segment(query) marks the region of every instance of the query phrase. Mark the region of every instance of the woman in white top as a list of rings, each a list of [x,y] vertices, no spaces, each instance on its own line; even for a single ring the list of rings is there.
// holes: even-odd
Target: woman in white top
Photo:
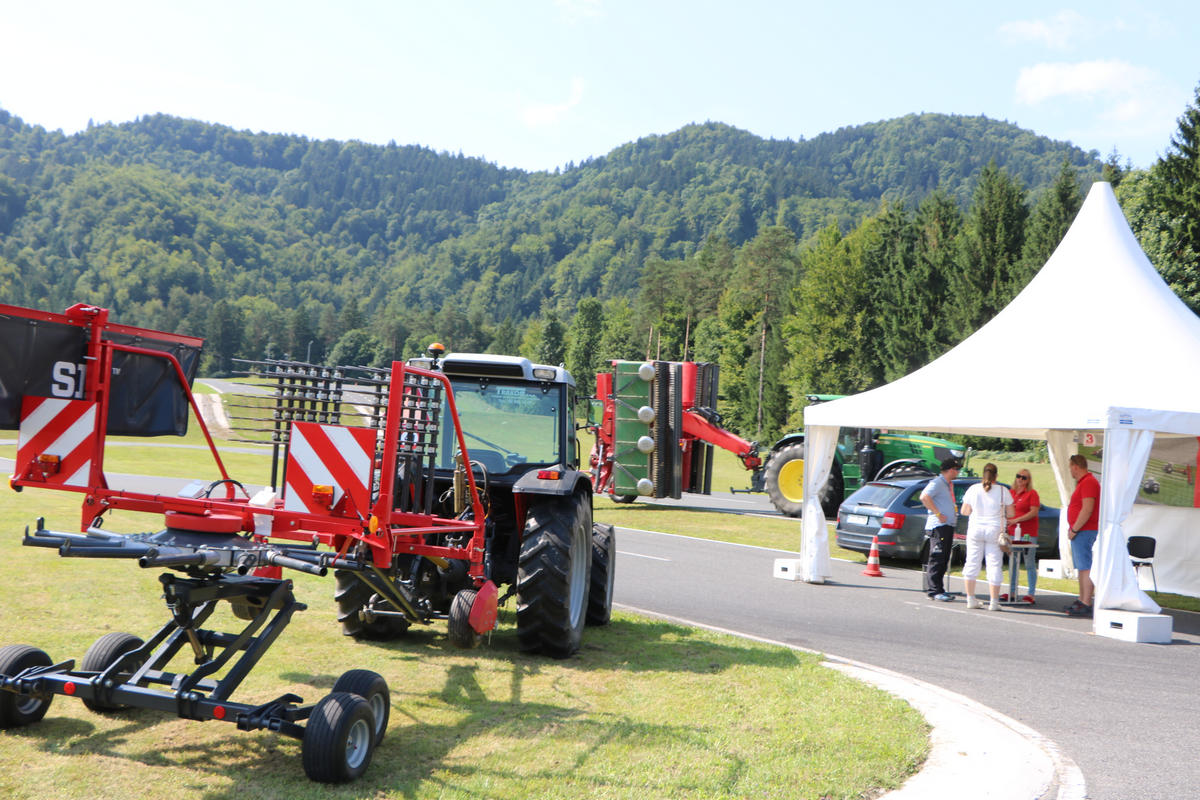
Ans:
[[[1000,533],[1006,528],[1008,517],[1013,514],[1013,498],[1008,488],[996,483],[997,469],[996,464],[988,463],[983,469],[983,481],[969,487],[963,497],[961,514],[968,517],[966,561],[963,571],[968,608],[978,608],[982,604],[975,598],[975,583],[980,570],[982,560],[986,557],[990,599],[987,609],[991,611],[999,610],[999,597],[1002,580],[1002,553],[998,541]]]

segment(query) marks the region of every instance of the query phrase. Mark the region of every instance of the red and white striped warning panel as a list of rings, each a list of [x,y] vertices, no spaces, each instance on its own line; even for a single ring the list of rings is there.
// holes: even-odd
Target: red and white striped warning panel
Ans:
[[[42,482],[52,485],[88,487],[93,452],[96,415],[95,401],[39,397],[27,395],[22,398],[15,476],[20,479]]]
[[[292,426],[286,470],[286,490],[283,508],[288,511],[353,516],[358,512],[365,515],[369,508],[372,471],[376,440],[376,430],[366,428],[294,422]],[[342,502],[348,494],[349,502]]]

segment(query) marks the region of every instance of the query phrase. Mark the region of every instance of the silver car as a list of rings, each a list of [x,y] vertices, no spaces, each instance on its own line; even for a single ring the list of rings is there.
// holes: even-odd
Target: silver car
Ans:
[[[836,530],[836,544],[847,550],[869,553],[874,537],[878,535],[879,557],[924,561],[928,555],[925,528],[927,512],[920,499],[920,493],[932,477],[924,477],[870,482],[851,494],[839,507]],[[1038,558],[1058,558],[1057,546],[1059,509],[1042,504],[1038,519]],[[959,478],[954,481],[956,503],[960,506],[967,487],[979,482],[980,478]],[[959,516],[955,539],[965,537],[967,518]]]

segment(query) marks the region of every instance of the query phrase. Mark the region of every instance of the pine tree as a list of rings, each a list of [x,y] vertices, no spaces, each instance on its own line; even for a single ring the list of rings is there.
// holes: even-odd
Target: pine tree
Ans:
[[[786,228],[767,227],[738,252],[733,273],[717,309],[725,339],[721,347],[721,389],[728,402],[730,427],[748,437],[766,441],[777,437],[787,423],[789,391],[783,374],[787,360],[782,331],[783,320],[791,310],[791,291],[802,269],[794,237]]]
[[[994,316],[1011,299],[1023,245],[1024,224],[1028,213],[1024,204],[1025,192],[1017,181],[992,161],[981,171],[960,241],[958,269],[951,273],[950,290],[954,298],[948,318],[957,341],[965,338]]]
[[[577,312],[571,323],[567,336],[566,361],[568,368],[575,380],[581,395],[592,395],[595,373],[600,366],[598,349],[601,341],[602,323],[602,304],[594,298],[586,298],[580,301]]]
[[[1159,208],[1166,217],[1168,242],[1164,260],[1155,262],[1164,278],[1180,296],[1194,308],[1200,307],[1200,86],[1196,86],[1194,103],[1188,105],[1178,121],[1178,131],[1172,137],[1170,146],[1162,158],[1152,166],[1149,188],[1151,203]]]
[[[540,340],[537,347],[534,360],[538,363],[557,365],[565,362],[566,346],[566,329],[556,313],[552,310],[544,314]]]
[[[1034,208],[1027,223],[1022,258],[1019,269],[1014,273],[1013,287],[1015,296],[1032,279],[1053,253],[1069,228],[1082,204],[1083,194],[1076,171],[1065,159],[1053,184],[1043,194]]]
[[[878,365],[878,371],[870,377],[872,383],[895,379],[909,372],[924,355],[921,339],[913,334],[927,323],[927,318],[919,316],[921,309],[912,305],[926,289],[922,286],[912,286],[917,272],[916,255],[917,230],[904,205],[885,208],[876,218],[876,236],[864,247],[864,266],[868,279],[869,307],[880,312],[865,315],[863,321],[863,340],[875,354],[872,361]]]
[[[956,267],[956,258],[963,222],[962,212],[953,197],[943,190],[937,190],[926,197],[919,206],[915,222],[918,237],[914,272],[909,279],[904,297],[913,309],[914,327],[909,333],[922,343],[923,353],[917,357],[917,366],[928,363],[952,347],[955,341],[950,331],[947,312],[954,299],[949,293],[950,278]]]

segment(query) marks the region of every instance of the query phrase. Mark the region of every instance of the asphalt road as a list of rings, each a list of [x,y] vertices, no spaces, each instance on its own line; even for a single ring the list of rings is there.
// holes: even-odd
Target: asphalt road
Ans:
[[[835,561],[833,582],[818,586],[772,578],[774,559],[797,554],[668,535],[618,529],[618,563],[615,598],[622,606],[767,638],[888,668],[965,695],[1026,724],[1056,742],[1081,768],[1092,798],[1103,800],[1194,797],[1200,736],[1194,683],[1200,663],[1200,621],[1192,614],[1176,612],[1172,645],[1131,644],[1091,634],[1091,621],[1069,618],[1059,611],[1066,597],[1041,594],[1042,606],[994,613],[966,610],[964,603],[931,603],[920,590],[920,572],[888,569],[882,579],[861,576],[862,565]]]
[[[619,528],[615,600],[624,607],[774,640],[887,668],[963,694],[1031,727],[1052,740],[1080,766],[1094,800],[1187,798],[1197,796],[1200,709],[1193,684],[1200,676],[1200,615],[1173,611],[1175,636],[1171,645],[1131,644],[1091,634],[1091,620],[1070,619],[1058,611],[1068,597],[1039,594],[1039,607],[992,613],[966,610],[964,603],[931,603],[920,590],[920,572],[888,568],[882,578],[863,577],[861,564],[834,561],[834,580],[821,586],[772,578],[775,558],[799,556],[794,553]],[[707,497],[687,495],[682,501],[652,501],[747,514],[778,515],[763,495],[717,493]],[[140,476],[109,476],[116,484],[172,494],[181,482],[171,479],[148,482]],[[0,469],[11,469],[11,461],[0,460]]]

